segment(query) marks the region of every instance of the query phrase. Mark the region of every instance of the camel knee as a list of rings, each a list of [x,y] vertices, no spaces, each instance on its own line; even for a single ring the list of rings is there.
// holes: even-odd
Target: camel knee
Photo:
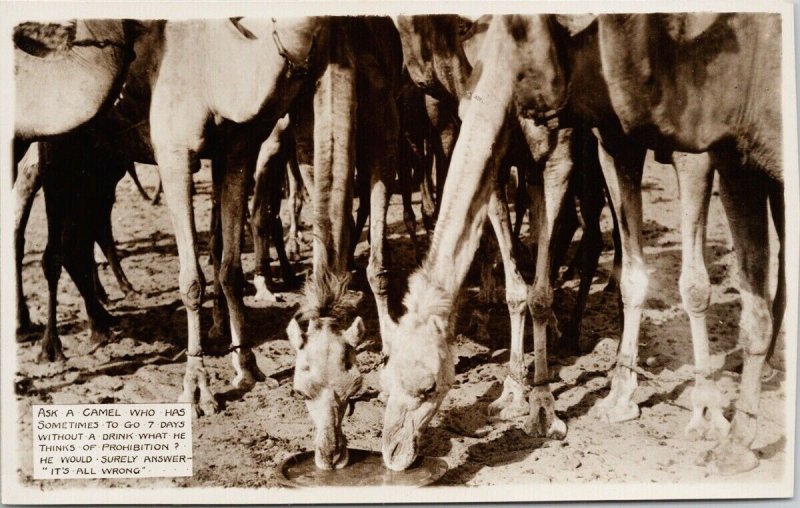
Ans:
[[[367,278],[374,295],[377,296],[384,296],[388,295],[389,285],[388,274],[386,269],[382,264],[378,263],[371,257],[366,270]]]
[[[679,287],[684,308],[688,314],[696,316],[705,314],[709,305],[711,293],[710,281],[706,270],[695,270],[682,273],[679,280]]]
[[[63,259],[61,253],[56,251],[50,247],[47,247],[44,252],[42,258],[42,267],[46,280],[51,281],[57,279],[60,275],[63,264]]]
[[[527,294],[528,286],[522,278],[518,271],[514,269],[511,276],[506,278],[506,299],[508,307],[510,313],[521,313],[527,304]]]
[[[241,288],[239,281],[239,277],[240,269],[234,262],[226,257],[223,257],[222,261],[221,261],[218,274],[219,282],[223,292],[227,298],[234,297]]]
[[[635,265],[633,266],[623,267],[620,283],[620,289],[623,306],[631,308],[640,308],[646,298],[649,281],[648,275],[643,265]]]
[[[528,294],[527,303],[531,312],[533,319],[539,321],[546,320],[550,317],[552,310],[552,305],[554,297],[552,288],[547,285],[535,285],[529,290]]]
[[[193,312],[199,312],[204,295],[204,282],[202,279],[202,275],[199,271],[195,274],[187,275],[181,274],[179,283],[181,300],[187,310]]]

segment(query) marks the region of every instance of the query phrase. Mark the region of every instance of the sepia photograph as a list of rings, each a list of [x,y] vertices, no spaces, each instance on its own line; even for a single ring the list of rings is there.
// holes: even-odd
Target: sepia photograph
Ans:
[[[4,2],[0,5],[2,181],[0,185],[0,392],[2,399],[2,502],[7,503],[309,503],[755,498],[793,497],[794,479],[798,285],[798,165],[793,2],[593,2],[342,2],[144,3]]]

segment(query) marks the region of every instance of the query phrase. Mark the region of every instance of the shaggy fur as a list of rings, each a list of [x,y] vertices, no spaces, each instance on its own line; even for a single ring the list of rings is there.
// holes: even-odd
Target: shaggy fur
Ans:
[[[294,317],[300,322],[307,322],[312,319],[317,319],[325,317],[335,317],[337,321],[345,318],[347,313],[344,299],[350,279],[350,274],[338,275],[328,270],[316,270],[306,282],[304,288],[304,300]]]

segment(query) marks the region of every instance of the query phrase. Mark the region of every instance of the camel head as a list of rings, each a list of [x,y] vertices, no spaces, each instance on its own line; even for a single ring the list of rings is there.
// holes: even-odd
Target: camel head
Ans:
[[[543,15],[509,15],[495,22],[504,24],[496,27],[497,31],[491,29],[487,37],[495,35],[509,38],[514,49],[513,61],[517,68],[514,90],[518,111],[523,115],[551,128],[557,128],[560,113],[566,105],[569,98],[569,92],[565,50],[569,27],[564,26],[567,20],[571,20],[577,16],[566,16],[558,17]]]
[[[296,352],[293,386],[293,395],[304,400],[316,428],[315,443],[315,462],[318,468],[326,470],[338,469],[348,464],[347,442],[342,430],[342,422],[350,407],[350,399],[361,387],[362,377],[356,365],[356,347],[364,335],[364,323],[358,316],[346,330],[340,325],[341,299],[346,290],[348,277],[339,278],[329,272],[321,275],[315,273],[305,285],[305,304],[287,327],[288,338]],[[301,326],[301,322],[307,323],[305,331]]]
[[[452,308],[452,300],[445,291],[430,284],[422,274],[415,274],[410,280],[409,293],[404,301],[408,312],[386,331],[384,349],[386,355],[381,375],[381,386],[387,401],[384,417],[382,450],[385,465],[392,470],[405,470],[412,464],[418,455],[420,436],[435,414],[453,382],[455,375],[454,363],[448,339],[451,334],[451,324],[448,318]]]

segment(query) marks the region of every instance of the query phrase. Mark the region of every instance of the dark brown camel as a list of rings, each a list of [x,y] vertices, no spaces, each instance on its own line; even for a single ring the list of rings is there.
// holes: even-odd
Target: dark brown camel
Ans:
[[[34,328],[31,322],[22,285],[21,274],[25,243],[25,231],[36,194],[42,186],[42,166],[39,162],[39,144],[33,144],[19,163],[14,185],[14,192],[16,200],[15,213],[15,238],[17,301],[17,334],[22,335],[32,332]],[[122,292],[127,296],[136,292],[127,278],[120,264],[120,258],[114,242],[111,221],[111,207],[113,199],[109,201],[108,194],[112,195],[117,183],[116,179],[119,175],[119,171],[109,170],[97,175],[84,172],[79,173],[79,177],[98,181],[97,185],[101,188],[100,202],[92,206],[92,213],[86,213],[81,209],[69,208],[60,212],[68,215],[55,220],[67,220],[89,229],[95,237],[95,241],[102,250]],[[95,266],[93,277],[97,298],[104,304],[108,304],[108,296],[99,280]],[[52,194],[61,192],[58,188],[49,190]],[[131,166],[129,173],[135,176],[135,172]],[[68,245],[61,245],[54,248],[71,247]],[[71,214],[75,214],[75,218],[71,218]]]

